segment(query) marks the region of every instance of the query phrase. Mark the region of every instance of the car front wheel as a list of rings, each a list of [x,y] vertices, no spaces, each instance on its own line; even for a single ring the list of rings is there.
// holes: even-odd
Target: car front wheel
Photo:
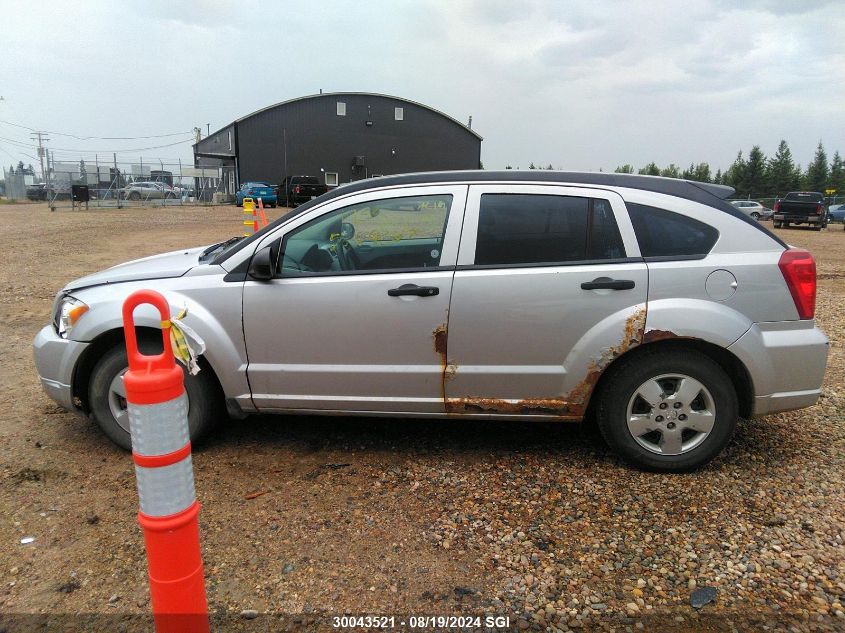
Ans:
[[[94,367],[89,384],[89,404],[90,414],[110,440],[125,450],[131,450],[130,428],[123,377],[128,369],[128,363],[124,345],[118,345],[104,354]],[[210,371],[207,367],[196,376],[185,373],[185,393],[188,400],[188,421],[191,443],[198,442],[210,431],[223,404],[222,396],[214,378],[210,375]],[[159,343],[157,351],[147,342],[139,341],[142,353],[157,353],[161,348]]]
[[[738,414],[737,396],[731,381],[719,365],[708,357],[694,350],[677,350],[655,349],[621,360],[613,367],[599,397],[597,412],[598,425],[607,443],[622,457],[639,468],[665,472],[687,472],[701,467],[718,455],[731,439],[736,426]]]

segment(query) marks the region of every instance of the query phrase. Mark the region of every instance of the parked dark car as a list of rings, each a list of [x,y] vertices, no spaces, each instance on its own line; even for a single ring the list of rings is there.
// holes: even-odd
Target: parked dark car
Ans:
[[[311,200],[327,192],[328,188],[325,184],[321,184],[317,177],[309,176],[288,176],[283,181],[280,187],[280,193],[284,198],[285,202],[285,206],[294,207]]]
[[[26,188],[26,198],[33,201],[46,201],[48,197],[48,189],[46,183],[35,183]]]
[[[828,214],[823,194],[819,192],[790,192],[781,200],[775,201],[773,220],[775,228],[787,227],[791,224],[799,225],[806,224],[818,231],[827,226]]]

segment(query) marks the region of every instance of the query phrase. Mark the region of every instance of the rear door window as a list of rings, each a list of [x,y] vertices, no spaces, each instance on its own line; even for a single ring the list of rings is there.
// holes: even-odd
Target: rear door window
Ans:
[[[525,194],[482,194],[480,204],[475,259],[475,264],[488,266],[505,265],[533,265],[614,259],[626,256],[611,207],[606,200],[572,196]]]
[[[642,256],[646,258],[653,257],[665,258],[678,257],[705,257],[715,244],[719,235],[717,229],[702,222],[677,213],[651,206],[628,202],[626,203]]]

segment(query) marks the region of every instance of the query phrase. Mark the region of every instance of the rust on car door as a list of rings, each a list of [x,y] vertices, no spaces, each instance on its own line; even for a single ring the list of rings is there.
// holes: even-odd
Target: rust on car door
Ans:
[[[590,397],[599,379],[606,368],[617,358],[644,341],[644,332],[646,317],[646,307],[637,309],[625,320],[618,344],[604,349],[599,356],[590,363],[582,380],[566,394],[547,398],[533,398],[512,400],[477,397],[445,398],[445,384],[459,368],[456,364],[448,362],[446,351],[447,326],[439,326],[434,332],[434,340],[435,350],[440,354],[443,371],[444,398],[447,413],[472,413],[485,412],[524,415],[551,415],[563,420],[580,420],[586,412]]]

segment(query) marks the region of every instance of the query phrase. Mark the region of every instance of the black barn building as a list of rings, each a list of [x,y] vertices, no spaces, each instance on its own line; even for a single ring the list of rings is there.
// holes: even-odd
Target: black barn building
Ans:
[[[480,169],[481,135],[447,115],[423,104],[392,96],[366,93],[323,93],[290,100],[263,109],[236,120],[194,145],[195,164],[222,167],[224,181],[218,190],[234,193],[242,182],[262,181],[277,185],[287,175],[316,176],[329,187],[373,176],[422,171]]]

